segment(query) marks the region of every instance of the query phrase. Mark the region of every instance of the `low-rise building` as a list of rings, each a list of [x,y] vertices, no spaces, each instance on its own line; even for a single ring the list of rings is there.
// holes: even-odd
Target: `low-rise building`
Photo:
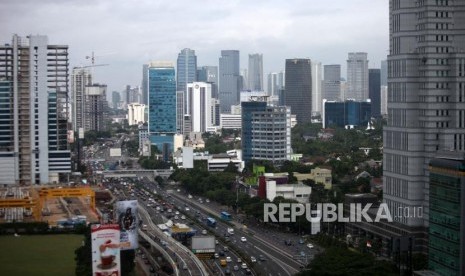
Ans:
[[[268,200],[273,201],[275,197],[279,197],[280,196],[286,199],[292,199],[302,203],[308,203],[312,188],[303,184],[285,184],[277,185],[275,181],[266,181],[266,197]]]

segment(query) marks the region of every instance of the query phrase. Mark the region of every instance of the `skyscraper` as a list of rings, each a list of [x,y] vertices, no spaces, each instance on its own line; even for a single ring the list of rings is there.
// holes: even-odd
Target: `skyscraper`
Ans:
[[[188,48],[184,48],[178,55],[177,62],[177,91],[186,91],[187,84],[196,81],[197,69],[197,58],[195,54],[195,51]]]
[[[381,86],[387,86],[387,71],[388,69],[387,60],[382,60],[381,63],[381,70],[380,74],[381,82]]]
[[[75,67],[77,68],[73,68],[71,79],[71,88],[73,100],[72,107],[72,116],[73,130],[77,132],[79,128],[84,128],[84,108],[85,100],[84,102],[85,92],[85,87],[92,84],[92,76],[89,68]]]
[[[322,109],[322,66],[321,62],[316,61],[312,60],[311,64],[312,66],[311,70],[312,76],[312,114],[317,115],[315,114],[320,114]]]
[[[464,151],[465,147],[465,57],[463,39],[465,35],[465,3],[461,1],[426,1],[405,0],[390,2],[390,54],[388,58],[388,120],[384,130],[384,158],[383,163],[384,191],[383,198],[391,210],[407,210],[411,213],[420,207],[425,209],[422,217],[393,216],[400,231],[409,235],[418,234],[419,238],[414,244],[426,251],[426,240],[421,238],[429,224],[429,198],[430,194],[428,164],[431,159],[435,157],[438,150]]]
[[[149,86],[149,123],[148,123],[151,142],[157,146],[159,150],[163,150],[167,148],[171,151],[173,150],[174,136],[176,132],[176,86],[175,69],[173,63],[169,62],[159,61],[157,62],[152,62],[148,68]]]
[[[213,125],[212,112],[212,106],[213,100],[211,96],[211,84],[203,82],[196,82],[188,84],[186,98],[186,115],[188,115],[190,119],[190,130],[194,132],[206,132],[207,128]]]
[[[311,59],[286,59],[285,70],[286,72],[285,79],[284,105],[291,107],[291,113],[296,115],[297,123],[305,123],[311,121],[312,99]]]
[[[71,160],[67,142],[68,112],[68,88],[69,76],[68,45],[49,45],[47,36],[31,35],[25,38],[14,35],[11,43],[0,47],[0,97],[2,104],[2,120],[0,120],[0,179],[3,184],[18,184],[22,185],[41,184],[47,184],[60,181],[60,175],[71,173]]]
[[[253,100],[241,103],[242,140],[243,160],[246,162],[253,160],[266,160],[278,164],[290,159],[291,149],[291,116],[289,107],[283,106],[267,106],[266,97],[255,97]]]
[[[264,55],[256,53],[258,54],[249,54],[248,67],[248,89],[254,91],[262,91],[264,90],[263,83],[263,56]]]
[[[108,112],[108,104],[106,96],[107,85],[92,84],[85,87],[84,100],[84,108],[83,127],[85,132],[90,130],[97,131],[103,131],[107,129],[106,123]]]
[[[143,64],[142,80],[141,85],[142,103],[146,105],[148,104],[148,70],[149,64]]]
[[[371,101],[371,113],[372,117],[377,118],[381,116],[381,80],[380,76],[381,74],[381,70],[379,69],[369,69],[369,97]]]
[[[239,102],[239,93],[241,89],[240,84],[240,66],[239,50],[221,50],[221,56],[219,59],[219,90],[218,97],[220,101],[220,113],[230,113],[231,109],[231,105],[237,105]]]
[[[202,82],[206,82],[211,83],[212,89],[212,97],[214,98],[218,98],[218,67],[216,66],[203,66],[197,69],[197,81]]]
[[[278,95],[277,86],[277,77],[278,77],[277,73],[269,73],[267,76],[267,95],[269,96],[273,96]]]
[[[331,101],[337,101],[342,99],[341,94],[341,65],[324,65],[324,77],[323,90],[323,94],[322,98]]]
[[[347,80],[348,88],[346,96],[345,94],[343,100],[349,99],[353,99],[357,101],[364,101],[369,98],[368,87],[368,64],[367,53],[356,52],[358,53],[349,53],[347,63]]]

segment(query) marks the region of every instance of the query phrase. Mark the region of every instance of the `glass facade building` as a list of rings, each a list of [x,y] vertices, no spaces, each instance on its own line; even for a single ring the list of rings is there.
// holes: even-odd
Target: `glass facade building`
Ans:
[[[350,101],[340,102],[330,102],[324,101],[323,120],[323,128],[332,127],[361,126],[366,126],[371,118],[371,104],[369,101],[363,102]]]
[[[311,122],[312,102],[312,84],[311,61],[310,59],[286,59],[285,70],[286,71],[285,78],[284,105],[291,107],[291,113],[296,115],[297,123]]]
[[[186,92],[187,84],[190,83],[195,82],[197,78],[197,58],[195,54],[195,51],[188,48],[184,48],[178,55],[177,62],[177,90]]]
[[[169,62],[153,62],[148,69],[148,73],[149,83],[148,87],[149,91],[149,123],[148,123],[151,142],[161,151],[164,143],[169,143],[172,150],[173,144],[173,137],[176,132],[176,85],[175,70],[173,64]]]
[[[463,153],[447,153],[448,156],[436,158],[431,160],[429,166],[430,176],[429,174],[430,183],[429,218],[429,268],[437,273],[441,275],[448,275],[455,276],[464,275],[465,271],[465,228],[465,161],[464,157]],[[452,159],[450,155],[455,155]]]
[[[377,118],[381,116],[381,70],[379,69],[369,69],[369,97],[371,101],[372,109],[371,109],[373,117]]]

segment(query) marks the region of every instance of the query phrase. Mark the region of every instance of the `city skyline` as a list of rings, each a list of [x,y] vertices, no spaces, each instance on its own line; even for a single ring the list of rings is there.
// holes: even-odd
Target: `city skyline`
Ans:
[[[133,5],[117,1],[66,1],[68,2],[50,0],[38,2],[1,1],[0,5],[1,41],[8,41],[12,34],[25,36],[31,34],[47,35],[52,43],[70,45],[70,67],[90,64],[92,60],[84,58],[95,53],[95,64],[110,64],[107,66],[93,69],[96,82],[108,84],[109,91],[117,90],[122,91],[127,84],[140,85],[142,77],[140,70],[141,65],[154,60],[169,60],[175,62],[178,52],[185,48],[190,48],[196,51],[198,58],[198,66],[217,66],[221,50],[240,50],[241,68],[246,68],[248,54],[263,53],[264,74],[283,70],[286,58],[308,58],[319,61],[323,64],[342,64],[345,73],[345,61],[348,52],[360,51],[367,52],[371,68],[379,68],[381,60],[386,58],[388,47],[388,1],[373,1],[365,0],[349,1],[334,1],[329,4],[318,1],[290,1],[283,3],[276,1],[230,1],[219,4],[213,1],[200,6],[187,5],[182,1],[166,3],[154,2],[139,2]],[[188,24],[178,18],[186,18],[190,18]],[[364,12],[363,17],[357,15]]]

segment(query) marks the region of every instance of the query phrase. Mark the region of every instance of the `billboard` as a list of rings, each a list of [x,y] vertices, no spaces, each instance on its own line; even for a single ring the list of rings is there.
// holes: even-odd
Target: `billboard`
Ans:
[[[130,200],[126,201],[120,201],[116,202],[114,209],[116,213],[115,217],[118,221],[121,233],[120,234],[120,249],[123,250],[134,249],[138,247],[138,236],[137,232],[139,224],[137,214],[137,200]]]
[[[121,157],[121,148],[110,148],[110,157]]]
[[[73,144],[75,140],[74,135],[74,131],[72,130],[68,130],[67,133],[67,142],[71,144],[72,142]]]
[[[121,276],[120,263],[120,234],[119,225],[115,224],[111,224],[103,225],[97,224],[91,226],[92,255],[92,264],[93,276]]]
[[[192,239],[192,252],[195,253],[214,253],[215,251],[215,237],[213,236],[193,236]]]

